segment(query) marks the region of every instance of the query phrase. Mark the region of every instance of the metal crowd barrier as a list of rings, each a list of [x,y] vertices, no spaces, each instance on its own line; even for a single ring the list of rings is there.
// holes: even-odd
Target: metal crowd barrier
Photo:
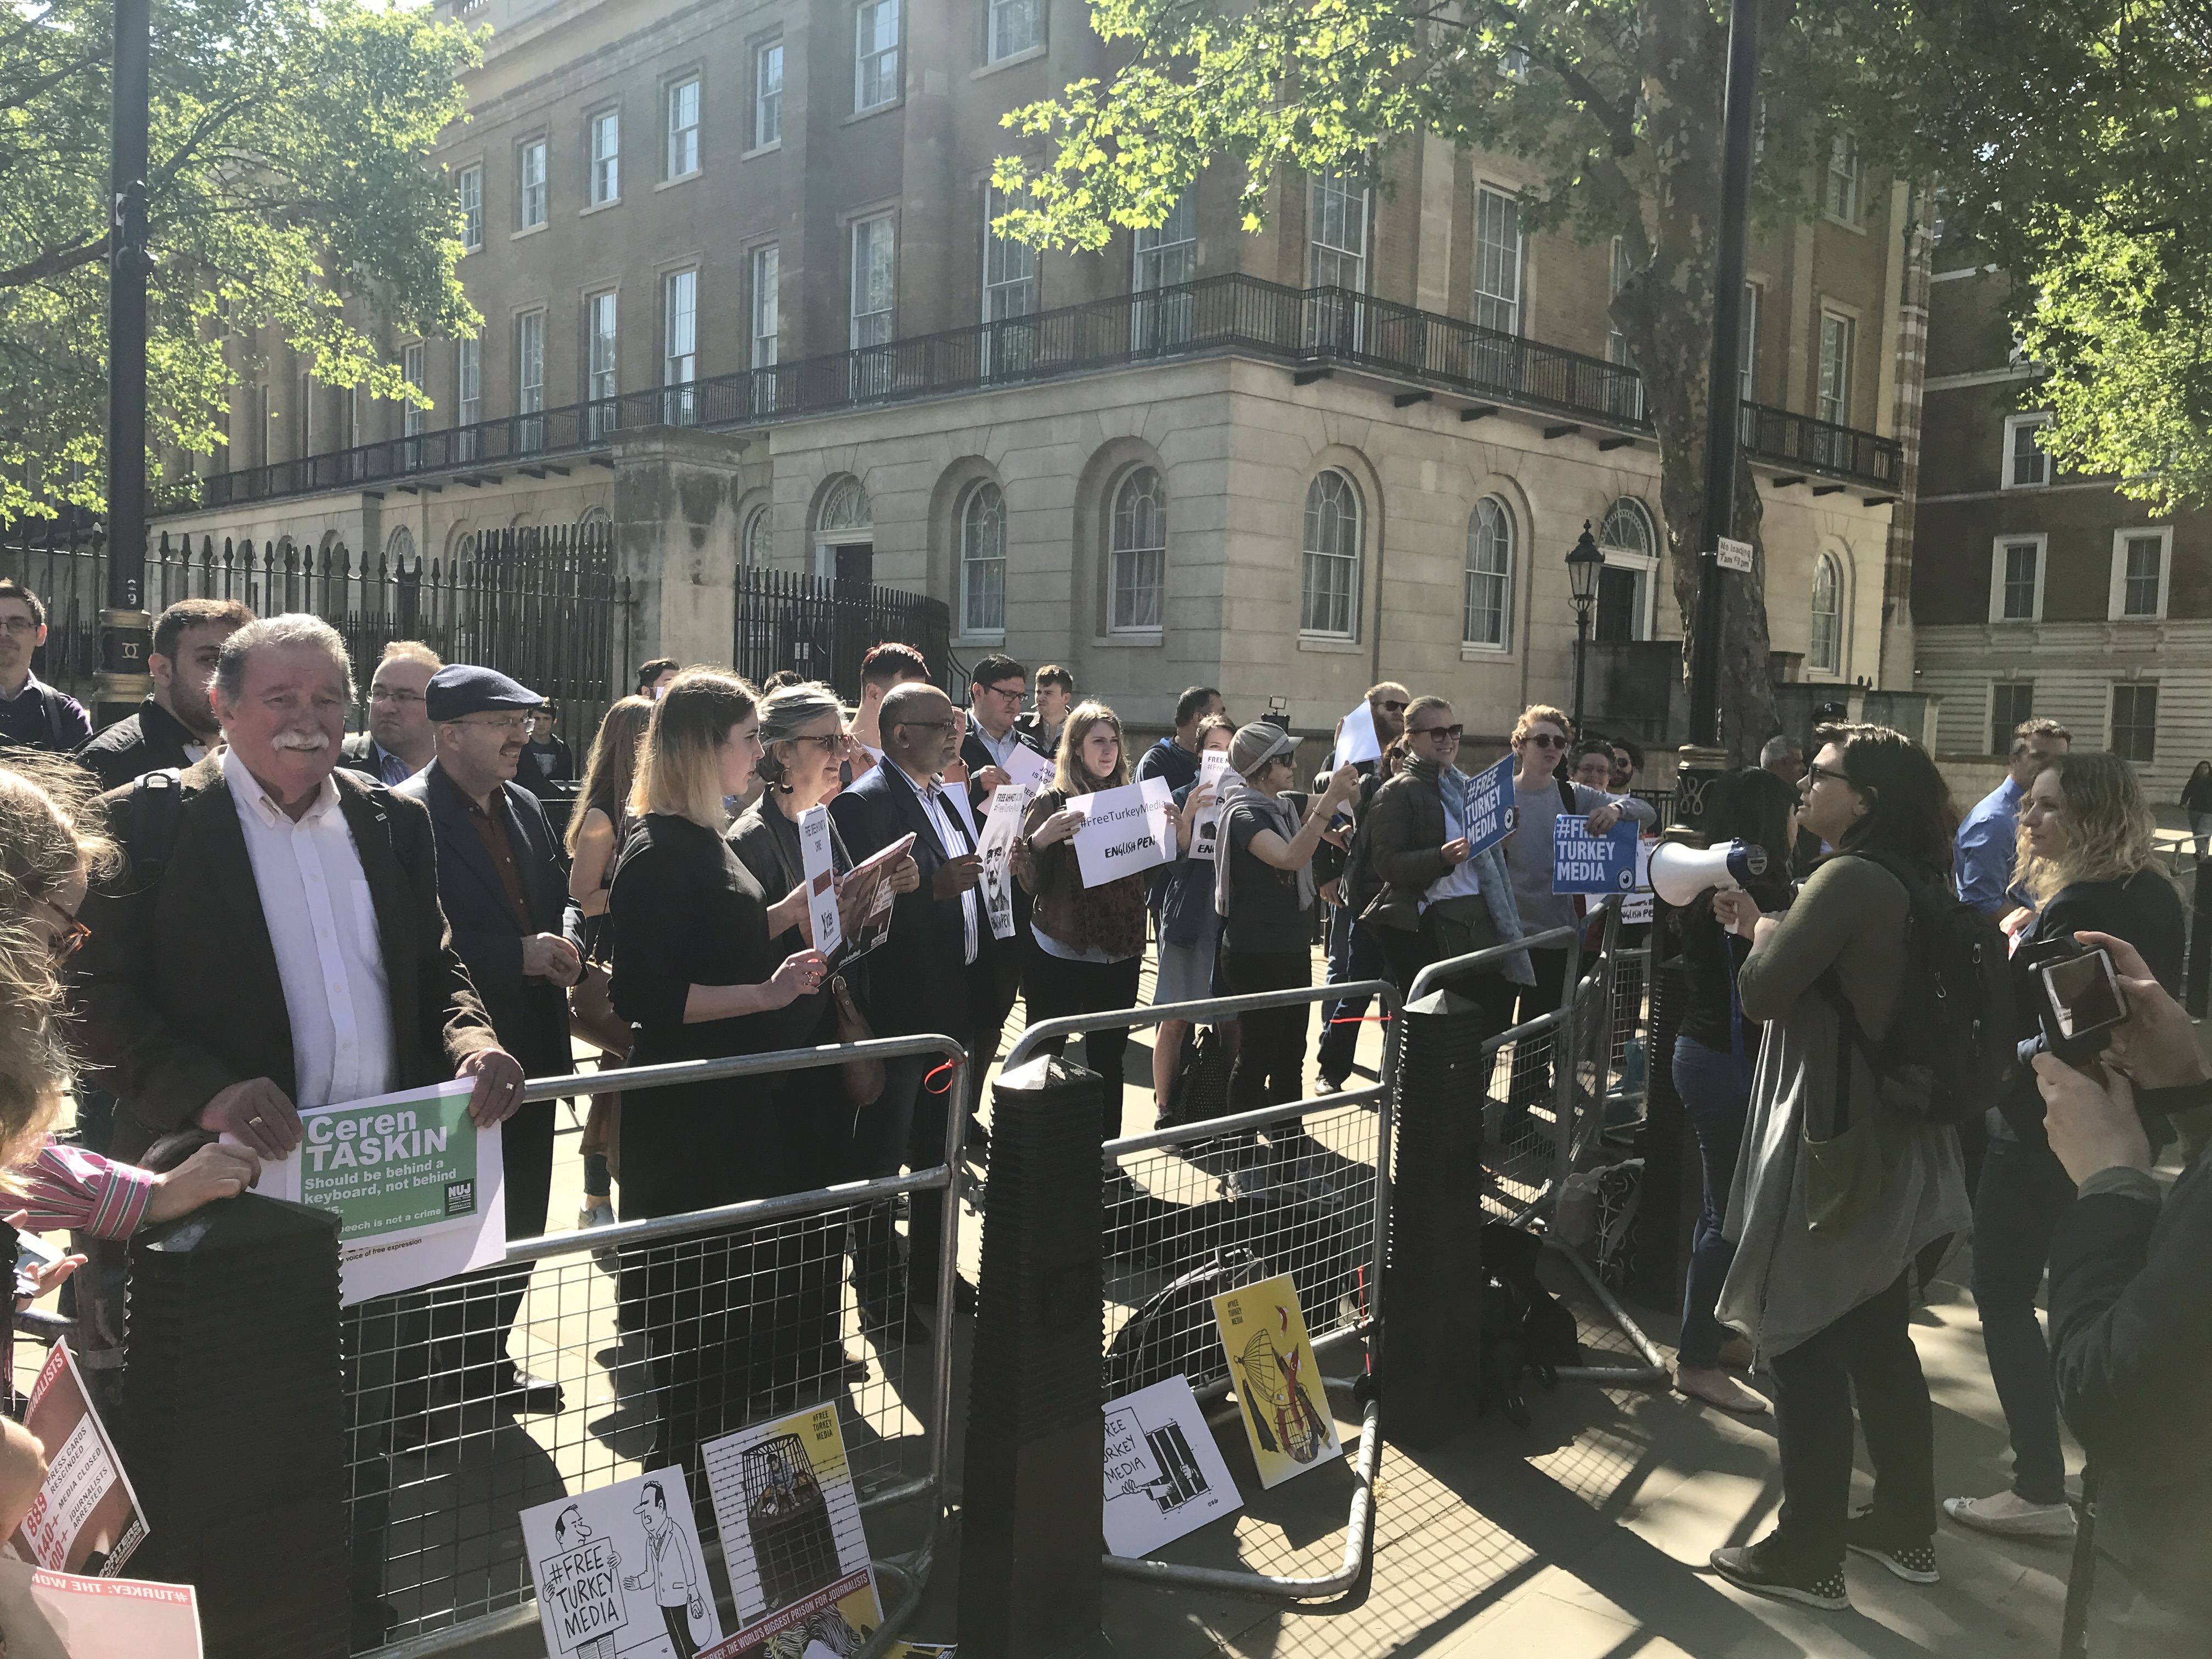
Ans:
[[[349,1486],[357,1653],[396,1659],[447,1653],[539,1623],[517,1518],[522,1509],[647,1471],[659,1423],[681,1413],[679,1437],[696,1442],[827,1402],[836,1405],[861,1513],[878,1518],[872,1550],[886,1602],[884,1621],[858,1654],[882,1652],[920,1602],[945,1523],[952,1389],[950,1331],[960,1208],[955,1195],[966,1113],[949,1110],[941,1164],[908,1174],[509,1243],[500,1269],[361,1304],[348,1373]],[[532,1079],[526,1103],[809,1070],[857,1059],[947,1055],[957,1101],[969,1056],[949,1036],[920,1036]],[[895,1243],[893,1205],[933,1191],[944,1193],[937,1279],[938,1334],[929,1337],[896,1293],[886,1320],[864,1324],[845,1269]],[[491,1329],[501,1284],[522,1296],[506,1352],[525,1370],[558,1381],[566,1396],[560,1410],[535,1416],[465,1392],[497,1343],[467,1333]],[[721,1553],[706,1492],[692,1492],[707,1554]],[[847,1345],[861,1337],[871,1345],[864,1373],[847,1364]],[[363,1640],[362,1607],[376,1607],[386,1628]],[[877,1551],[890,1537],[911,1545],[905,1553]]]
[[[1316,1355],[1378,1330],[1390,1213],[1392,1115],[1399,1042],[1397,989],[1379,979],[1061,1018],[1029,1026],[1006,1055],[1001,1072],[1011,1072],[1048,1042],[1099,1028],[1152,1027],[1170,1019],[1211,1025],[1254,1011],[1377,997],[1386,1022],[1381,1080],[1373,1085],[1107,1141],[1103,1199],[1106,1346],[1103,1364],[1116,1365],[1115,1341],[1146,1298],[1231,1243],[1257,1258],[1245,1283],[1291,1273]],[[1370,1393],[1362,1402],[1362,1427],[1340,1569],[1330,1575],[1280,1576],[1103,1554],[1105,1571],[1160,1585],[1291,1601],[1340,1596],[1355,1584],[1371,1551],[1382,1432],[1380,1401]],[[1182,1372],[1204,1404],[1227,1397],[1231,1377],[1209,1318],[1165,1368],[1134,1369],[1121,1376],[1101,1401]],[[1325,1387],[1349,1391],[1358,1379],[1325,1376]]]

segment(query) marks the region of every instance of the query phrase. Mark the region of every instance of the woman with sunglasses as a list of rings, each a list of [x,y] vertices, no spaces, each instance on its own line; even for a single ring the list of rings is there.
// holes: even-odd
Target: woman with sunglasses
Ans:
[[[1577,783],[1559,774],[1571,740],[1572,723],[1562,711],[1536,703],[1522,710],[1510,739],[1517,763],[1514,780],[1517,825],[1503,847],[1522,929],[1529,935],[1577,924],[1577,896],[1553,893],[1555,830],[1559,816],[1582,816],[1591,836],[1605,835],[1625,817],[1649,829],[1656,819],[1650,803]],[[1530,1104],[1548,1099],[1552,1090],[1547,1043],[1516,1044],[1508,1109],[1500,1136],[1509,1143],[1518,1138]],[[1562,945],[1528,951],[1534,981],[1522,988],[1508,1024],[1526,1023],[1559,1007],[1571,952]]]
[[[45,763],[19,753],[0,768],[0,1209],[19,1229],[45,1234],[78,1230],[109,1240],[126,1238],[143,1225],[173,1218],[214,1200],[237,1195],[258,1178],[259,1159],[246,1147],[210,1144],[163,1175],[56,1142],[47,1133],[72,1085],[73,1061],[63,1032],[63,969],[90,932],[76,916],[90,878],[120,862],[112,842],[78,826],[80,814],[92,812],[86,774],[59,757]],[[44,1448],[18,1423],[0,1419],[0,1528],[13,1533],[37,1496],[46,1472]],[[70,1255],[38,1275],[40,1295],[61,1285],[85,1259]],[[0,1375],[13,1375],[7,1325],[0,1327]]]
[[[1887,1108],[1866,1057],[1899,1018],[1911,901],[1905,882],[1872,854],[1948,892],[1954,817],[1943,779],[1923,749],[1893,730],[1856,723],[1820,727],[1818,754],[1800,791],[1799,830],[1834,847],[1784,914],[1764,915],[1750,893],[1716,892],[1711,908],[1720,925],[1751,941],[1735,981],[1743,1019],[1765,1023],[1724,1231],[1736,1245],[1716,1312],[1771,1364],[1784,1487],[1777,1528],[1753,1545],[1715,1549],[1711,1563],[1722,1577],[1751,1593],[1832,1611],[1850,1608],[1843,1571],[1847,1549],[1866,1554],[1910,1583],[1935,1583],[1934,1414],[1911,1333],[1909,1268],[1923,1249],[1970,1223],[1957,1134]],[[1851,1516],[1854,1401],[1876,1475],[1872,1508]],[[1839,1018],[1846,1005],[1866,1042],[1848,1041]]]

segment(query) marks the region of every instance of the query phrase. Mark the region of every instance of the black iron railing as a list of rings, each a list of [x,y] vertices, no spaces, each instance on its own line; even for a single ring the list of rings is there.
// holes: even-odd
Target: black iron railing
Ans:
[[[424,476],[559,468],[563,457],[606,447],[617,432],[665,423],[728,429],[890,403],[1012,386],[1127,365],[1219,352],[1249,356],[1310,373],[1352,367],[1460,397],[1638,434],[1651,430],[1635,368],[1338,288],[1297,289],[1232,273],[1198,282],[541,411],[431,431],[204,478],[202,501],[208,508],[319,492],[395,484]],[[1744,406],[1746,447],[1753,458],[1886,491],[1898,487],[1900,449],[1894,441],[1748,402]]]
[[[918,592],[770,568],[741,568],[735,574],[735,609],[732,661],[738,672],[757,683],[779,670],[792,669],[807,678],[825,680],[849,702],[860,701],[861,658],[877,642],[894,641],[915,646],[955,697],[964,697],[965,685],[956,675],[949,657],[950,612],[945,602]]]

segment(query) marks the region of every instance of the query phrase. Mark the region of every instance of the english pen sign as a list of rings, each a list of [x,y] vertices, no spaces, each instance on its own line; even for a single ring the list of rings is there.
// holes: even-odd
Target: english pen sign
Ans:
[[[1152,777],[1128,786],[1071,799],[1067,806],[1085,811],[1086,820],[1074,831],[1073,842],[1084,886],[1095,889],[1111,880],[1139,872],[1168,862],[1174,856],[1172,790],[1164,778]]]

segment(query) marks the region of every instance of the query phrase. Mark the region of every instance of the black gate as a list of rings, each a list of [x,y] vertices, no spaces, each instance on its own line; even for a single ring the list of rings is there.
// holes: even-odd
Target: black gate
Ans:
[[[861,661],[868,649],[878,643],[896,641],[920,650],[939,685],[950,685],[950,611],[944,602],[922,594],[848,580],[820,578],[795,572],[748,567],[736,572],[733,657],[736,671],[756,683],[785,668],[829,684],[849,702],[860,699]]]

